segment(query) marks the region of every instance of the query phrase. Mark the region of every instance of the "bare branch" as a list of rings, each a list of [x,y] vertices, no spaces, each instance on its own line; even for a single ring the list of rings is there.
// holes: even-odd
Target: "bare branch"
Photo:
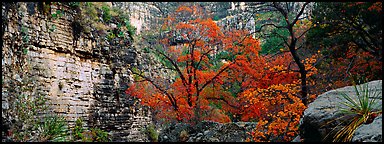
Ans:
[[[313,29],[313,27],[310,27],[310,28],[303,32],[298,38],[299,39],[306,34],[309,30]]]
[[[296,16],[296,18],[292,21],[291,25],[292,23],[292,25],[296,23],[299,18],[303,13],[305,8],[310,2],[305,2],[300,11]]]
[[[234,62],[228,65],[217,73],[214,77],[207,81],[206,82],[200,89],[198,88],[197,87],[198,91],[204,90],[203,89],[215,79],[222,73],[226,70],[231,66],[236,63]]]
[[[171,102],[173,107],[174,107],[175,110],[179,109],[178,108],[175,97],[171,94],[170,94],[165,90],[163,89],[152,80],[149,78],[139,73],[132,71],[132,73],[137,75],[145,79],[145,81],[146,81],[150,82],[153,86],[161,92],[166,95]]]
[[[182,80],[184,86],[187,86],[187,82],[184,75],[182,73],[178,65],[168,56],[159,50],[155,48],[151,48],[153,49],[158,53],[165,57],[170,63],[171,61],[171,63],[174,67]],[[142,39],[146,40],[145,38]]]

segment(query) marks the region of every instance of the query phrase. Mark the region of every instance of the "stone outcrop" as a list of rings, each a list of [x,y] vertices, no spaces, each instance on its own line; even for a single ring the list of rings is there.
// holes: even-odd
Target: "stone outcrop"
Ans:
[[[189,142],[244,142],[247,138],[252,139],[251,135],[247,134],[247,132],[251,132],[255,128],[257,123],[247,122],[241,122],[227,123],[223,124],[215,122],[208,121],[204,121],[194,126],[188,124],[180,123],[176,124],[172,124],[166,127],[161,131],[159,135],[159,142],[180,142],[184,141]]]
[[[12,90],[11,86],[7,84],[10,78],[20,77],[21,75],[14,75],[13,65],[18,65],[17,59],[23,58],[28,59],[26,63],[32,67],[31,74],[38,78],[35,84],[38,90],[49,98],[50,110],[65,117],[72,127],[77,118],[83,118],[87,127],[98,127],[110,133],[113,137],[113,141],[147,141],[146,137],[141,131],[147,124],[151,122],[151,115],[148,109],[139,105],[137,100],[132,97],[125,94],[127,84],[133,81],[131,73],[128,69],[132,64],[136,63],[136,58],[137,52],[128,39],[120,40],[108,41],[96,35],[83,35],[76,37],[76,31],[73,26],[74,17],[73,12],[67,5],[51,5],[50,10],[48,14],[43,14],[40,9],[38,2],[29,2],[25,3],[3,3],[2,12],[3,23],[2,44],[2,76],[3,80],[2,91],[2,111],[12,108],[8,103],[11,98],[8,92]],[[50,17],[51,13],[55,13],[58,8],[63,12],[63,16],[56,19]],[[20,52],[26,53],[24,55],[18,56]]]
[[[352,142],[382,142],[382,115],[381,115],[377,117],[376,117],[372,123],[363,125],[358,128],[354,134],[353,139],[352,137]]]
[[[324,139],[329,133],[331,138],[333,133],[334,132],[338,131],[341,126],[343,126],[342,122],[349,118],[338,112],[341,107],[346,107],[341,104],[343,99],[339,92],[347,93],[351,98],[356,100],[357,98],[354,87],[353,86],[349,86],[338,89],[332,90],[318,96],[316,100],[308,105],[308,108],[304,111],[304,115],[301,120],[300,131],[300,137],[306,141],[328,141],[331,139]],[[382,129],[381,131],[382,123],[382,116],[378,116],[373,123],[369,124],[364,124],[357,129],[353,138],[353,141],[382,141]],[[379,105],[378,109],[382,109],[382,80],[378,80],[376,81],[372,81],[367,84],[371,92],[375,91],[380,93],[379,98],[375,100]]]

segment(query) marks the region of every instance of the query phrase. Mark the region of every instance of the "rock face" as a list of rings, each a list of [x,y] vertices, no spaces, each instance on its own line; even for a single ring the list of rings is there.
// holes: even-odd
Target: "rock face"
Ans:
[[[339,124],[346,119],[342,118],[338,119],[340,117],[344,115],[338,112],[339,108],[344,106],[341,103],[342,97],[339,92],[345,93],[354,99],[358,99],[357,98],[354,87],[352,86],[345,87],[329,91],[323,94],[318,96],[314,102],[309,104],[307,109],[304,111],[304,115],[301,122],[300,129],[300,137],[304,139],[304,141],[327,141],[331,139],[324,139],[327,135],[337,131],[340,127],[334,128]],[[357,129],[353,138],[353,141],[382,141],[382,131],[381,129],[382,125],[381,116],[378,116],[373,123],[369,124],[364,124]],[[379,105],[378,109],[382,109],[382,80],[375,81],[368,82],[369,91],[376,91],[380,93],[379,97],[376,101]],[[331,130],[336,129],[333,131]]]
[[[374,121],[372,123],[360,126],[356,131],[353,137],[352,142],[382,142],[382,115],[376,117]]]
[[[128,83],[132,82],[133,78],[130,71],[127,68],[132,64],[136,63],[136,51],[128,41],[108,41],[101,37],[94,35],[82,35],[75,39],[76,33],[73,26],[73,11],[68,6],[62,5],[51,5],[49,14],[43,14],[39,9],[39,2],[33,2],[21,3],[3,3],[2,8],[2,76],[3,80],[2,89],[2,112],[12,109],[8,103],[11,97],[7,94],[12,90],[12,86],[8,85],[8,81],[13,77],[14,70],[12,66],[17,64],[19,52],[26,53],[20,56],[28,59],[28,63],[33,69],[30,71],[33,76],[37,77],[36,86],[40,91],[50,99],[50,110],[65,117],[70,125],[74,125],[74,121],[80,117],[84,120],[86,127],[98,127],[109,132],[113,137],[113,141],[147,141],[146,137],[141,131],[142,128],[151,122],[151,114],[146,108],[139,105],[138,101],[124,93]],[[64,15],[56,19],[50,18],[51,13],[55,13],[59,7]]]
[[[253,138],[246,132],[251,132],[255,128],[257,123],[247,122],[226,123],[224,124],[208,121],[203,121],[203,122],[196,125],[197,126],[192,126],[188,124],[179,123],[174,125],[167,126],[160,132],[159,137],[159,142],[178,142],[182,141],[191,142],[244,142],[248,138]]]

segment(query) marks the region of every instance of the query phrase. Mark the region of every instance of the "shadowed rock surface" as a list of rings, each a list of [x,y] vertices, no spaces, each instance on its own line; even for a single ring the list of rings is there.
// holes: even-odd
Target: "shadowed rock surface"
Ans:
[[[204,121],[194,126],[188,124],[180,123],[174,125],[170,125],[166,127],[160,132],[159,137],[159,142],[178,142],[182,141],[191,142],[244,142],[248,138],[253,138],[246,132],[251,132],[255,128],[257,123],[251,122],[243,122],[227,123],[223,124],[215,122],[208,121]],[[185,132],[187,134],[181,134]]]

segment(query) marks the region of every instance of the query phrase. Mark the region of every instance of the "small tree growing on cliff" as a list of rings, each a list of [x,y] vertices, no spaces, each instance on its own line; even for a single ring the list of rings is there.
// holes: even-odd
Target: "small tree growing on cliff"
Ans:
[[[203,120],[211,120],[221,122],[229,122],[230,118],[226,114],[226,112],[236,113],[239,106],[234,97],[227,91],[222,86],[226,77],[228,77],[228,70],[232,68],[241,61],[245,61],[246,51],[253,51],[257,54],[260,49],[258,41],[248,36],[246,31],[235,30],[231,31],[222,31],[211,18],[207,18],[201,8],[196,6],[180,6],[174,13],[167,17],[161,29],[164,31],[169,30],[163,35],[159,37],[162,40],[143,38],[149,45],[148,50],[156,54],[162,63],[162,67],[158,68],[161,70],[167,69],[173,71],[176,75],[176,81],[164,80],[159,77],[151,77],[146,73],[134,68],[132,71],[136,78],[136,82],[127,89],[127,93],[141,99],[142,104],[147,105],[153,108],[161,111],[159,117],[168,119],[175,119],[179,121],[192,123]]]

